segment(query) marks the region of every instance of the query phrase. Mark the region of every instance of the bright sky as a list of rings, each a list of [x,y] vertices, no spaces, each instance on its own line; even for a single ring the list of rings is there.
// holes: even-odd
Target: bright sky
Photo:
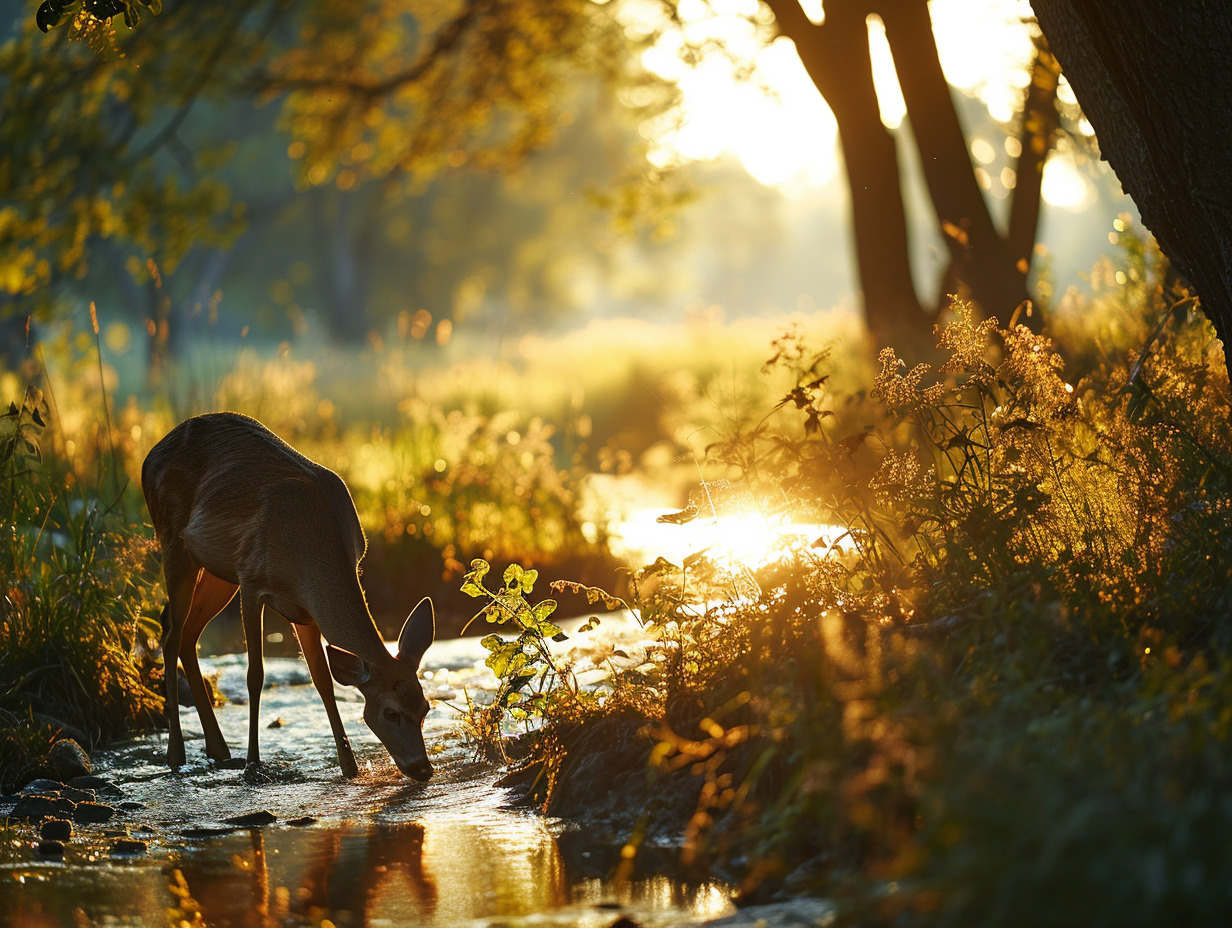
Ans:
[[[757,11],[757,0],[683,0],[678,4],[684,31],[668,32],[644,56],[649,69],[678,83],[682,93],[681,119],[643,129],[652,146],[651,159],[661,164],[679,160],[712,160],[726,151],[735,154],[754,178],[793,197],[827,185],[838,172],[835,120],[805,72],[791,42],[781,38],[764,48],[743,18]],[[947,78],[952,85],[978,94],[997,120],[1009,121],[1020,106],[1032,49],[1031,36],[1023,20],[1033,17],[1028,0],[931,0],[930,7],[939,54]],[[906,114],[883,26],[874,18],[869,25],[874,72],[883,123],[896,128]],[[1070,157],[1055,153],[1044,170],[1043,198],[1052,205],[1077,210],[1088,204],[1093,191]],[[754,80],[740,80],[729,61],[713,54],[694,67],[685,66],[677,53],[685,40],[720,39],[735,57],[751,68]],[[971,139],[976,168],[996,154],[987,140]],[[995,194],[1006,195],[1001,178],[984,175],[980,181]],[[821,17],[821,0],[801,0],[806,13],[816,21]],[[653,15],[651,6],[640,7],[633,1],[631,16]]]

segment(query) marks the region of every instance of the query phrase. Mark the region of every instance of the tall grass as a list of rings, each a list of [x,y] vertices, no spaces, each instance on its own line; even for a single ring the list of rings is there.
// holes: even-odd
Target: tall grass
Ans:
[[[74,737],[88,748],[154,722],[161,711],[162,699],[149,687],[148,668],[140,666],[137,654],[156,638],[155,570],[148,534],[125,523],[115,499],[94,495],[102,488],[85,486],[54,449],[48,433],[53,416],[41,391],[31,386],[0,420],[0,576],[4,577],[0,613],[0,733],[4,746],[0,768],[0,788],[7,788],[37,770],[40,756],[57,734]]]

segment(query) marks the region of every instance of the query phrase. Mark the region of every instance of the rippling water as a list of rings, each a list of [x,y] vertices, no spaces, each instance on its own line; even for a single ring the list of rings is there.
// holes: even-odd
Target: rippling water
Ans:
[[[623,913],[648,927],[689,924],[731,910],[726,887],[716,883],[687,883],[661,872],[617,883],[610,875],[619,844],[574,832],[533,813],[511,809],[491,767],[477,762],[459,733],[452,701],[493,687],[475,638],[434,644],[425,662],[425,690],[437,700],[424,728],[438,774],[425,785],[402,778],[361,720],[362,702],[355,692],[338,688],[339,703],[362,773],[355,781],[341,778],[326,717],[301,660],[267,659],[267,687],[261,700],[261,748],[275,781],[255,787],[244,782],[241,769],[219,769],[205,760],[195,710],[182,710],[189,763],[174,774],[164,766],[165,736],[136,740],[96,758],[96,768],[124,790],[118,801],[141,803],[107,826],[80,826],[62,861],[41,861],[33,853],[34,833],[28,826],[0,832],[0,923],[32,928],[47,926],[195,924],[216,926],[359,925],[483,926],[510,923],[608,926]],[[202,662],[220,673],[219,688],[231,700],[217,715],[232,752],[242,754],[247,741],[245,659],[237,654]],[[149,853],[128,861],[110,858],[111,831],[148,841]],[[266,827],[223,832],[226,818],[264,810],[277,817]]]

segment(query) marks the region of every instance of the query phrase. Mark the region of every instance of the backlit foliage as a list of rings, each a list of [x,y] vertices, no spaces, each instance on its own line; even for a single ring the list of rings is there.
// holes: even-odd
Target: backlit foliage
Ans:
[[[182,3],[129,29],[121,20],[71,8],[72,24],[43,36],[32,18],[0,48],[0,132],[6,140],[0,167],[0,293],[30,299],[38,309],[53,296],[47,285],[80,279],[101,256],[128,266],[138,283],[145,284],[148,258],[170,273],[193,245],[225,245],[245,226],[245,208],[232,202],[222,171],[262,102],[279,104],[287,154],[303,187],[330,184],[345,192],[371,180],[390,184],[385,193],[467,166],[497,170],[516,164],[549,141],[568,114],[562,104],[581,73],[622,82],[645,82],[628,41],[605,5],[583,0],[457,0],[394,0],[375,4],[328,0],[305,4],[262,0],[223,8]],[[89,23],[90,42],[72,41],[83,34],[78,20]]]
[[[731,563],[704,551],[680,565],[661,560],[638,574],[632,607],[655,628],[646,661],[615,674],[610,697],[587,721],[570,712],[541,734],[539,800],[563,815],[585,811],[584,784],[568,784],[581,752],[603,750],[585,732],[619,730],[641,748],[630,756],[609,748],[601,764],[649,762],[661,777],[636,799],[663,818],[688,795],[693,814],[672,820],[691,860],[722,860],[752,899],[768,889],[814,890],[836,899],[855,922],[1026,925],[1057,921],[1110,925],[1216,920],[1227,907],[1232,858],[1222,837],[1232,820],[1217,798],[1232,784],[1226,705],[1232,644],[1227,625],[1232,556],[1230,401],[1222,354],[1209,326],[1148,249],[1134,239],[1086,297],[1068,296],[1058,329],[1080,366],[1063,359],[1049,337],[975,318],[961,302],[937,331],[944,357],[938,369],[906,368],[887,352],[868,396],[842,397],[827,390],[826,358],[790,334],[776,344],[774,365],[793,371],[797,384],[767,419],[712,447],[715,462],[734,467],[761,512],[788,510],[847,530],[841,545],[790,543],[736,587]]]

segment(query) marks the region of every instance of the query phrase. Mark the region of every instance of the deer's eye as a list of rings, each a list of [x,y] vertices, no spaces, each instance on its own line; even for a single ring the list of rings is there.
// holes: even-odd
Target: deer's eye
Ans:
[[[383,711],[383,715],[386,720],[392,722],[397,722],[401,719],[398,711],[392,708],[385,708]]]

